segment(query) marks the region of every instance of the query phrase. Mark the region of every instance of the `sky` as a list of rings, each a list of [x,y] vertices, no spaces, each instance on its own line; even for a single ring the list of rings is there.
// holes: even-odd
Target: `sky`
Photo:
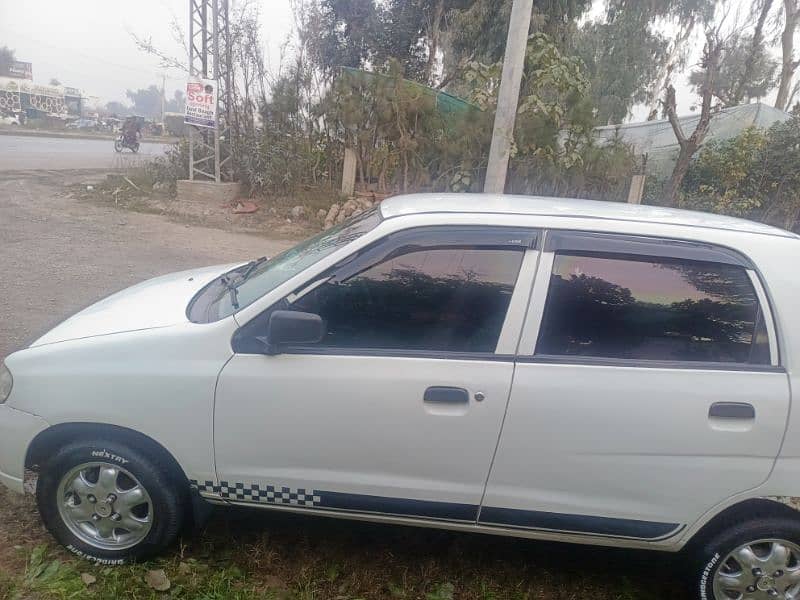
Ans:
[[[104,103],[111,100],[126,101],[125,90],[143,88],[153,84],[161,85],[162,76],[166,76],[166,97],[171,98],[175,89],[185,89],[185,73],[175,69],[165,70],[159,67],[159,60],[142,52],[136,46],[132,34],[142,38],[152,38],[153,44],[167,54],[186,60],[186,51],[173,37],[171,23],[176,20],[187,30],[189,0],[79,0],[73,3],[62,0],[0,0],[0,46],[6,45],[15,50],[17,59],[33,63],[34,82],[46,84],[52,78],[57,78],[62,84],[81,89],[91,98],[89,104]],[[259,7],[261,13],[262,35],[269,64],[275,69],[280,61],[281,47],[294,28],[291,0],[230,0],[233,6],[240,2],[249,1]],[[676,80],[679,113],[688,115],[697,101],[684,76]],[[636,107],[633,112],[633,120],[643,120],[647,113],[647,107]],[[734,6],[746,11],[753,0],[731,0]],[[696,39],[697,54],[689,63],[698,62],[702,39]]]
[[[57,78],[62,84],[82,89],[86,95],[97,97],[102,103],[112,100],[126,101],[125,90],[143,88],[153,84],[161,85],[162,75],[166,74],[166,96],[170,99],[175,89],[185,89],[185,74],[178,70],[160,69],[158,59],[147,55],[138,49],[131,34],[152,39],[154,45],[173,56],[186,60],[186,51],[173,37],[170,25],[176,18],[188,30],[189,0],[80,0],[73,2],[62,0],[0,0],[0,44],[14,49],[18,60],[32,62],[34,82],[46,84],[52,78]],[[265,48],[271,63],[277,64],[280,56],[280,47],[293,27],[293,17],[289,0],[259,0]]]

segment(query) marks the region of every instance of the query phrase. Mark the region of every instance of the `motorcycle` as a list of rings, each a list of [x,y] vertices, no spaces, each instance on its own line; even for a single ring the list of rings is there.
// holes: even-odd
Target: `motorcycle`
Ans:
[[[121,153],[123,149],[127,148],[131,150],[135,153],[139,152],[140,143],[139,145],[138,137],[131,139],[122,132],[116,139],[114,143],[114,148],[117,153]]]

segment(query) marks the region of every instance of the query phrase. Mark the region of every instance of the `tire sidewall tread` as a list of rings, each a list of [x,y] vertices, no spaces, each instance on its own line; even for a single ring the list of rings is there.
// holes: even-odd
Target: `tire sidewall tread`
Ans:
[[[117,565],[133,562],[158,553],[175,541],[181,529],[184,513],[185,494],[181,494],[176,481],[170,477],[168,469],[155,458],[122,442],[97,439],[89,441],[71,443],[57,450],[41,468],[36,491],[37,506],[47,529],[64,547],[81,558],[100,564]],[[138,545],[122,550],[107,550],[93,547],[80,539],[71,532],[60,516],[57,505],[58,487],[65,473],[79,464],[96,461],[107,462],[124,468],[136,477],[150,497],[153,509],[153,522],[150,532]]]
[[[765,539],[782,539],[800,545],[800,518],[774,517],[749,521],[730,527],[704,541],[698,546],[690,560],[693,576],[691,597],[701,600],[728,600],[725,598],[716,598],[713,591],[714,577],[728,555],[739,546],[747,543]]]

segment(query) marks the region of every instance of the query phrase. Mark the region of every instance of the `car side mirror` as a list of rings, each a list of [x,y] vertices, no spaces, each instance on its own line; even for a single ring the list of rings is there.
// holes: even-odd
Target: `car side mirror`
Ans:
[[[323,320],[319,315],[312,313],[281,310],[277,310],[271,313],[268,323],[266,337],[269,354],[276,354],[280,352],[281,347],[290,344],[314,344],[320,342],[325,334],[325,326]]]

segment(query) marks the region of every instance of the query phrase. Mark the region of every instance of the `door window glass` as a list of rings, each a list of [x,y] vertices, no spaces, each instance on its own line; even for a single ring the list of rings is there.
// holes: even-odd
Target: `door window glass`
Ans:
[[[321,346],[340,348],[399,349],[468,352],[494,352],[506,314],[524,253],[524,247],[428,247],[410,246],[391,253],[390,257],[364,269],[342,281],[334,279],[316,288],[291,305],[291,309],[319,314],[326,322],[327,332]]]
[[[745,269],[739,266],[682,260],[587,253],[559,254],[555,258],[536,354],[542,355],[575,356],[650,360],[723,362],[769,364],[769,342],[756,294]]]

